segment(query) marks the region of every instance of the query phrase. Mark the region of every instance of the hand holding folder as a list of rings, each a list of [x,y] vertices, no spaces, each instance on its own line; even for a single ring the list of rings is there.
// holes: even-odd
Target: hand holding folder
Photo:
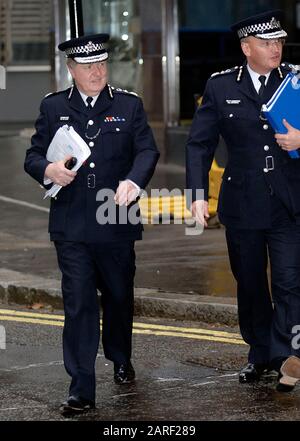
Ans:
[[[48,161],[53,162],[60,161],[69,156],[76,159],[71,167],[72,171],[77,171],[83,163],[91,154],[91,150],[85,142],[75,130],[71,126],[65,125],[58,129],[51,142],[48,148],[46,157]],[[54,183],[51,188],[45,193],[44,199],[49,196],[54,198],[63,186]],[[49,179],[45,179],[43,184],[49,184],[53,181]],[[69,168],[68,165],[64,167]]]
[[[287,127],[282,120],[288,121],[288,124],[294,128],[300,130],[300,84],[298,84],[298,75],[291,73],[289,73],[279,87],[267,104],[262,106],[262,111],[276,133],[283,134],[289,133]],[[288,151],[289,156],[294,159],[300,158],[299,150]]]

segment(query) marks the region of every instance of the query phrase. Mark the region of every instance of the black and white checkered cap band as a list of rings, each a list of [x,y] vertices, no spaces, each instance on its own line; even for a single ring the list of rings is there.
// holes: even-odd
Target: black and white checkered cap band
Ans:
[[[281,27],[281,23],[274,18],[270,22],[251,25],[245,27],[238,30],[238,35],[240,39],[251,35],[258,36],[261,38],[283,38],[287,36],[287,34]],[[272,32],[265,32],[270,31]]]
[[[105,52],[104,53],[88,57],[74,57],[74,61],[81,64],[93,63],[98,62],[104,61],[108,58],[108,54],[109,53]]]
[[[72,55],[87,54],[106,49],[106,46],[102,43],[96,43],[96,44],[91,41],[86,44],[87,45],[69,48],[65,50],[66,55],[68,56]]]

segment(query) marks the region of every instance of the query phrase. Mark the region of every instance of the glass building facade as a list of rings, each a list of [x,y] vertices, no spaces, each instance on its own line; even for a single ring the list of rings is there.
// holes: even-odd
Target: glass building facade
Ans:
[[[232,67],[243,61],[237,37],[230,30],[231,24],[247,16],[271,9],[283,9],[285,16],[284,26],[290,35],[285,48],[284,59],[297,64],[300,60],[300,0],[111,0],[82,0],[84,34],[88,34],[107,32],[111,35],[109,65],[110,83],[116,87],[136,91],[143,99],[148,116],[153,125],[161,128],[162,133],[170,129],[183,126],[191,121],[195,108],[195,95],[202,95],[207,79],[214,72]],[[0,0],[0,63],[8,67],[8,74],[15,71],[15,76],[8,75],[8,83],[10,87],[5,96],[7,104],[6,114],[10,116],[9,109],[10,103],[14,102],[13,94],[18,82],[17,71],[24,78],[23,72],[36,72],[27,79],[33,89],[33,96],[39,97],[43,93],[69,86],[70,81],[66,72],[64,56],[56,48],[58,43],[70,37],[70,29],[68,0]],[[33,102],[32,107],[33,111],[39,106]],[[12,112],[17,107],[12,103]],[[36,73],[40,72],[39,80]],[[0,108],[0,122],[2,117]]]
[[[109,49],[110,53],[109,62],[109,68],[110,80],[112,84],[117,84],[119,87],[131,90],[137,90],[137,93],[141,93],[142,89],[141,80],[141,68],[142,64],[141,51],[141,32],[139,6],[137,0],[121,0],[113,1],[85,0],[82,5],[83,7],[83,13],[85,34],[103,33],[104,32],[110,34],[110,40]]]

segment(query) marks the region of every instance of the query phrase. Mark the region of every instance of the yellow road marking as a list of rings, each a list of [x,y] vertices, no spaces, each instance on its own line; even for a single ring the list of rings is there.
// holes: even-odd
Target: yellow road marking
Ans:
[[[168,325],[150,324],[140,323],[134,322],[134,327],[139,328],[154,329],[159,330],[176,331],[184,333],[186,332],[198,334],[202,334],[213,335],[223,337],[242,339],[239,333],[232,333],[224,331],[219,331],[206,329],[196,328],[189,328],[179,327]],[[64,320],[64,315],[60,315],[41,313],[26,312],[11,310],[0,309],[0,321],[3,314],[7,316],[8,315],[24,317],[41,318],[48,318],[58,320]]]
[[[48,318],[60,320],[64,320],[64,315],[59,315],[43,313],[36,313],[23,311],[9,310],[4,309],[0,309],[0,318],[2,314],[7,315],[19,316],[24,317],[31,317],[44,318]]]
[[[165,330],[183,332],[187,332],[191,333],[200,334],[214,335],[216,336],[241,339],[241,338],[240,334],[227,332],[225,331],[220,331],[197,328],[190,328],[178,327],[167,325],[159,325],[151,324],[135,323],[134,321],[134,327],[148,328],[152,329]]]
[[[159,336],[172,336],[192,339],[201,340],[205,340],[218,342],[229,343],[234,344],[245,345],[245,341],[232,338],[225,338],[213,336],[203,335],[198,335],[186,333],[174,332],[161,331],[141,330],[135,330],[134,328],[133,333],[138,334],[158,335]]]
[[[170,336],[219,342],[235,344],[245,344],[239,334],[222,331],[194,328],[187,328],[165,325],[160,325],[140,323],[133,323],[133,333],[138,334],[164,336]],[[35,313],[1,309],[0,312],[0,321],[12,321],[22,323],[38,324],[63,327],[64,323],[64,316],[51,314]],[[53,320],[49,320],[50,317]]]
[[[7,321],[12,321],[25,323],[38,324],[47,325],[64,327],[64,323],[61,321],[41,320],[40,319],[28,318],[13,316],[7,316],[1,315],[0,319],[0,323],[2,320]]]

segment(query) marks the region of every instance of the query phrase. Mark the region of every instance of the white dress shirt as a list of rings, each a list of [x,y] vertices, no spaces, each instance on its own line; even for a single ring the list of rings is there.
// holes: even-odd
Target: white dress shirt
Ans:
[[[88,97],[88,95],[86,95],[78,89],[79,92],[87,108],[88,104],[86,100]],[[90,97],[93,98],[93,101],[91,101],[91,105],[93,108],[95,104],[97,100],[97,99],[99,96],[99,94],[95,96]]]
[[[255,89],[258,94],[260,88],[262,84],[259,80],[260,74],[251,69],[249,65],[247,63],[247,68],[253,83]],[[266,76],[265,87],[267,84],[268,80],[271,73],[271,70],[268,74],[264,74],[265,78]]]

